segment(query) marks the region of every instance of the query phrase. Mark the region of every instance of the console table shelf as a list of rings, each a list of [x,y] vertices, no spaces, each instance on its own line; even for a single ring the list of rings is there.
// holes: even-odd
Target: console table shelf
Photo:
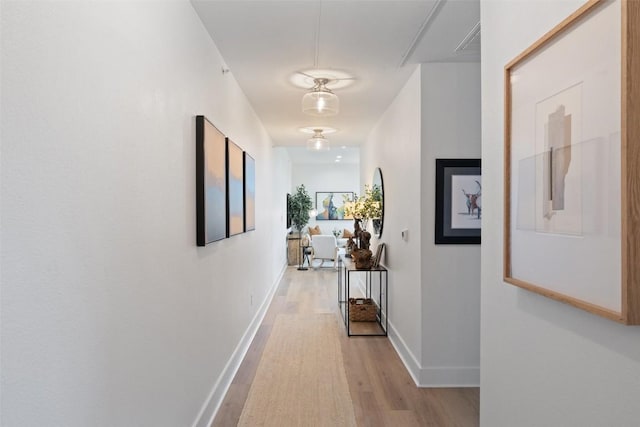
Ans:
[[[385,267],[381,266],[369,269],[356,269],[355,264],[352,260],[344,255],[340,255],[338,259],[338,302],[348,336],[387,336],[388,324],[388,271]],[[349,311],[350,309],[349,299],[357,295],[351,287],[351,277],[353,274],[360,278],[363,274],[365,278],[364,285],[364,292],[360,292],[358,296],[372,299],[377,304],[377,310],[376,321],[370,322],[350,321]]]

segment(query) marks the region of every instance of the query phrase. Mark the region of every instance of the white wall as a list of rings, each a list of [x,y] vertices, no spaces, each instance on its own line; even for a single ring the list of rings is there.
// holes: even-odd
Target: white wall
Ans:
[[[481,366],[481,424],[485,426],[636,426],[640,417],[640,407],[637,403],[640,395],[640,328],[620,325],[583,311],[506,284],[502,282],[503,232],[503,73],[504,65],[580,6],[581,1],[543,2],[492,1],[482,1],[481,9],[482,29],[482,109],[483,204]]]
[[[435,206],[435,158],[480,158],[480,66],[476,64],[421,64],[375,127],[362,151],[362,182],[371,182],[375,166],[381,166],[384,180],[385,214],[384,233],[381,240],[387,243],[386,265],[389,269],[390,338],[417,383],[422,386],[479,385],[480,312],[480,247],[471,245],[434,245]],[[409,241],[401,240],[402,229],[408,229]]]
[[[2,2],[2,160],[1,169],[2,225],[2,328],[2,426],[119,426],[130,425],[182,426],[206,424],[251,332],[260,304],[267,300],[286,262],[284,250],[265,257],[266,248],[273,248],[285,237],[284,198],[291,181],[275,179],[274,165],[290,170],[286,154],[271,150],[271,142],[232,75],[221,75],[222,60],[188,1],[156,2],[72,2]],[[257,230],[200,248],[195,247],[195,118],[202,113],[257,159]]]
[[[293,165],[289,153],[285,147],[273,147],[274,159],[272,174],[273,184],[276,191],[272,194],[275,198],[271,216],[275,219],[274,229],[277,236],[272,243],[271,255],[275,263],[279,263],[283,253],[286,260],[288,247],[287,244],[287,234],[290,228],[286,228],[287,220],[286,216],[287,214],[287,193],[291,194],[293,171]]]
[[[312,164],[294,163],[292,167],[292,183],[290,193],[294,194],[299,185],[304,184],[305,187],[312,200],[313,207],[316,208],[316,192],[353,192],[359,195],[363,193],[360,188],[360,168],[359,164]],[[315,218],[311,218],[307,226],[313,227],[318,224],[323,234],[329,234],[335,229],[342,230],[346,228],[353,231],[354,220],[321,220],[317,222]],[[321,211],[320,207],[317,211]]]
[[[420,285],[421,257],[421,243],[420,238],[422,225],[420,204],[421,190],[420,172],[421,140],[421,80],[420,67],[415,71],[370,134],[366,143],[361,150],[361,182],[371,184],[376,166],[381,168],[384,184],[384,226],[381,241],[387,243],[385,263],[389,270],[389,308],[390,338],[417,382],[421,358],[421,289]],[[403,229],[409,229],[409,241],[403,241],[400,234]],[[371,238],[374,249],[378,243],[376,238]]]
[[[480,63],[440,63],[435,64],[422,64],[422,146],[421,155],[422,249],[422,367],[420,383],[426,386],[459,385],[478,385],[480,380],[480,245],[434,245],[435,205],[435,158],[480,158],[481,144],[480,109]]]

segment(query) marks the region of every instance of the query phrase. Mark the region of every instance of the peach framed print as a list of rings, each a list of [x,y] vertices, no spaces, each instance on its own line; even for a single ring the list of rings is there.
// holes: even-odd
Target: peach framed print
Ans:
[[[196,117],[196,238],[198,246],[203,246],[226,237],[227,220],[226,216],[227,202],[226,176],[227,172],[225,136],[209,121],[202,115]]]
[[[244,203],[245,207],[244,212],[245,216],[244,221],[244,227],[245,231],[251,231],[255,230],[256,224],[256,211],[255,207],[256,201],[256,170],[255,159],[246,152],[244,152]]]

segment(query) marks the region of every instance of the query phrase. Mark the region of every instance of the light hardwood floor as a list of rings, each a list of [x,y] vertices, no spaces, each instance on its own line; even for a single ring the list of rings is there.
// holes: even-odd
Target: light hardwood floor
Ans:
[[[463,427],[479,425],[479,388],[417,388],[390,343],[386,337],[347,337],[345,332],[340,338],[345,370],[358,426],[390,426],[394,427],[425,426],[443,427],[456,426]],[[337,273],[331,269],[298,271],[293,267],[288,267],[265,317],[212,425],[218,427],[236,426],[240,416],[276,316],[280,313],[303,313],[311,309],[330,309],[340,316],[337,304]],[[290,292],[294,287],[297,292]]]

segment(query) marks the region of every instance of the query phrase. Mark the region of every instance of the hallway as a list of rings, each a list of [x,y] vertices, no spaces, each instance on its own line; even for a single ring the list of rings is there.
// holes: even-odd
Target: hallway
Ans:
[[[347,337],[337,307],[336,271],[330,269],[299,271],[290,266],[285,273],[268,311],[213,423],[215,427],[237,426],[257,372],[264,356],[263,352],[271,337],[277,318],[288,315],[319,314],[332,314],[335,321],[334,339],[338,340],[343,365],[335,368],[343,369],[348,385],[355,420],[358,426],[476,426],[479,422],[479,388],[441,388],[437,389],[417,388],[387,338]],[[280,421],[269,418],[273,425],[287,425]],[[291,399],[291,396],[279,394],[276,399]],[[315,420],[309,420],[308,425],[324,425]],[[297,354],[290,354],[292,363]],[[313,407],[316,402],[308,402],[309,407]]]

